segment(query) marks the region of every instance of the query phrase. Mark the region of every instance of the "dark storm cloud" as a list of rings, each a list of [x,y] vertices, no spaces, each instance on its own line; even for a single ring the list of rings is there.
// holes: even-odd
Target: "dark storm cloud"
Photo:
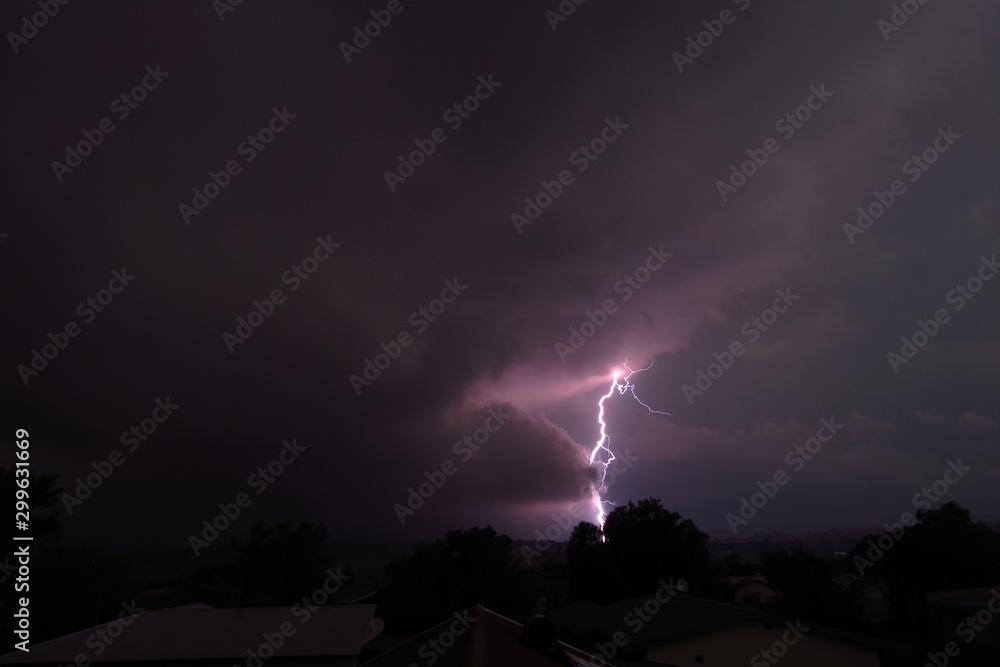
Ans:
[[[995,7],[972,0],[922,8],[886,40],[875,23],[891,14],[891,4],[650,3],[628,6],[588,2],[552,31],[542,5],[401,4],[404,10],[346,62],[342,45],[382,7],[365,3],[244,3],[220,20],[210,2],[68,5],[8,60],[8,219],[0,248],[7,291],[8,428],[31,425],[38,469],[57,471],[69,490],[167,395],[181,406],[67,521],[69,535],[102,534],[117,541],[179,543],[294,436],[307,450],[250,508],[246,519],[322,518],[344,536],[431,536],[456,524],[492,523],[526,536],[591,478],[583,459],[597,437],[596,404],[622,360],[655,366],[636,378],[644,401],[672,415],[660,417],[614,396],[613,442],[644,460],[608,492],[616,500],[655,495],[714,534],[728,533],[722,516],[831,415],[848,425],[747,530],[856,525],[887,520],[953,456],[977,457],[974,468],[954,491],[978,513],[999,516],[987,490],[996,470],[997,315],[998,282],[989,282],[959,310],[947,296],[996,253]],[[403,528],[391,509],[470,432],[499,404],[514,415]],[[16,369],[72,319],[82,330],[26,387]],[[886,357],[941,307],[951,315],[932,340],[895,373]],[[107,116],[116,126],[61,182],[51,166]],[[76,308],[124,267],[137,278],[88,323]],[[680,73],[674,57],[725,8],[735,17]],[[616,308],[584,346],[561,359],[556,347],[610,299]],[[862,235],[844,231],[897,178],[907,189]],[[780,147],[723,202],[718,185],[771,139]],[[111,104],[158,66],[168,74],[122,119]],[[736,341],[746,348],[701,396],[683,392]],[[902,166],[949,130],[959,137],[913,182]],[[564,170],[573,178],[528,226],[511,221],[557,181]],[[436,135],[435,150],[390,190],[385,174]],[[631,293],[620,287],[660,247],[671,256]],[[271,312],[232,353],[223,338],[256,310]],[[778,289],[799,297],[766,330],[752,323],[774,305]],[[213,180],[225,184],[197,215],[178,210]],[[6,6],[1,23],[13,31],[35,4]],[[589,159],[579,149],[604,133],[606,149]],[[779,123],[813,99],[808,121]],[[473,96],[474,106],[456,126],[454,106]],[[281,124],[260,150],[246,139]],[[448,281],[467,287],[445,300]]]

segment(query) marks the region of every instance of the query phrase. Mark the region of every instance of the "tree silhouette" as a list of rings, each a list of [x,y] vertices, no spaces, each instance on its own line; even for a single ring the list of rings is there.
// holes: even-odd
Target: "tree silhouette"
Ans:
[[[129,599],[133,593],[127,560],[119,553],[90,544],[57,544],[62,531],[61,515],[56,508],[62,489],[57,485],[58,475],[33,472],[26,476],[17,474],[18,467],[0,464],[0,488],[5,499],[2,510],[3,524],[9,531],[15,527],[16,500],[24,500],[28,506],[28,529],[23,535],[32,537],[32,542],[7,540],[0,560],[0,585],[12,595],[0,596],[0,633],[12,638],[14,626],[13,608],[17,599],[27,593],[31,603],[33,643],[93,625],[96,619],[106,620],[120,601]],[[26,547],[31,551],[31,589],[16,591],[15,586],[18,575],[18,559],[13,555],[16,549]],[[20,490],[22,499],[16,495]]]
[[[686,580],[693,591],[705,595],[715,591],[714,577],[707,547],[708,535],[698,529],[690,519],[683,519],[680,514],[666,510],[658,499],[650,498],[616,507],[606,518],[602,543],[597,527],[585,522],[578,524],[571,535],[568,556],[575,594],[582,598],[603,601],[647,593],[656,589],[661,580]]]
[[[8,571],[6,562],[0,581],[5,589],[14,593],[0,597],[0,630],[13,637],[13,608],[18,597],[27,594],[31,602],[31,645],[115,619],[122,610],[122,604],[132,601],[137,595],[137,587],[132,576],[132,562],[129,556],[116,550],[89,543],[51,544],[40,550],[31,542],[31,572],[30,589],[22,592],[13,592],[18,566],[15,557],[7,560],[13,567]]]
[[[328,533],[323,523],[283,521],[272,526],[257,523],[252,526],[245,538],[234,536],[230,542],[230,559],[223,565],[204,564],[175,582],[178,603],[197,602],[223,607],[292,605],[321,586],[334,562],[324,551]]]
[[[283,521],[271,527],[258,523],[252,526],[246,539],[232,538],[230,547],[234,555],[231,567],[235,584],[247,595],[249,604],[266,606],[291,605],[322,584],[330,562],[323,549],[329,534],[322,523]]]
[[[621,574],[613,568],[607,546],[602,541],[602,533],[597,525],[585,521],[579,523],[573,530],[567,543],[567,560],[569,572],[571,593],[574,597],[599,602],[606,602],[614,599],[625,584]]]
[[[722,558],[719,567],[721,573],[730,576],[751,576],[760,574],[761,564],[751,561],[745,561],[741,555],[737,553],[729,553]]]
[[[984,524],[973,522],[969,511],[956,503],[950,502],[935,510],[921,510],[917,512],[915,523],[908,527],[898,524],[882,535],[867,535],[857,544],[848,556],[852,569],[882,587],[891,616],[891,624],[897,629],[919,634],[928,628],[926,597],[930,591],[995,585],[1000,578],[1000,535]]]
[[[783,596],[774,606],[775,610],[788,615],[819,623],[861,629],[862,602],[855,594],[837,587],[833,580],[837,573],[835,564],[809,553],[801,551],[795,552],[778,551],[765,554],[761,566],[761,573],[772,587]]]
[[[524,568],[515,560],[511,538],[497,533],[490,525],[464,530],[454,530],[447,533],[444,539],[417,545],[412,555],[394,561],[387,566],[386,573],[392,582],[380,593],[379,603],[387,625],[395,631],[405,632],[423,629],[477,603],[516,617],[521,615],[526,604],[524,589],[526,580]]]

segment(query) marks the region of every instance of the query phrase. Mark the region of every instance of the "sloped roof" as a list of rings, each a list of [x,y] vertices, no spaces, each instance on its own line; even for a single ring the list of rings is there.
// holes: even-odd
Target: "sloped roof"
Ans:
[[[200,604],[138,613],[98,657],[86,642],[98,630],[114,625],[117,621],[87,629],[32,646],[29,652],[16,651],[0,658],[1,664],[46,663],[72,663],[79,653],[100,662],[213,659],[246,659],[248,649],[255,650],[264,642],[263,633],[276,634],[283,623],[290,622],[291,630],[283,645],[273,652],[277,656],[289,657],[328,656],[357,656],[372,633],[375,605],[326,606],[310,610],[302,606],[297,616],[287,607],[216,609]]]
[[[772,594],[776,594],[776,591],[769,585],[765,582],[754,578],[744,578],[732,584],[732,589],[737,592],[749,588],[764,589],[771,592]]]
[[[463,614],[470,622],[462,623],[460,618],[454,617],[433,627],[401,645],[363,664],[363,667],[407,667],[413,664],[432,664],[428,656],[434,656],[433,664],[440,667],[552,667],[566,664],[566,657],[574,666],[612,667],[599,658],[560,642],[557,649],[565,656],[562,660],[555,654],[550,655],[522,643],[523,625],[486,609],[479,604]],[[466,628],[460,632],[451,633],[453,629]],[[454,637],[454,644],[450,641],[447,635]]]
[[[762,620],[763,613],[751,607],[723,604],[681,594],[660,605],[658,613],[648,615],[649,621],[644,621],[641,630],[635,635],[623,620],[631,614],[633,618],[639,618],[635,613],[636,608],[641,609],[652,596],[640,596],[602,605],[585,602],[549,610],[549,616],[559,632],[569,632],[588,641],[592,638],[604,641],[611,638],[614,633],[624,631],[630,637],[625,653],[630,654],[684,639]]]
[[[999,598],[998,586],[991,588],[965,589],[929,592],[927,596],[928,602],[965,610],[976,610],[986,608],[991,599]]]
[[[625,632],[629,642],[622,651],[622,655],[634,655],[653,648],[751,623],[768,623],[779,625],[794,619],[750,607],[723,603],[679,593],[653,613],[647,608],[641,627],[636,633],[632,628],[638,621],[627,622],[625,618],[640,619],[638,612],[653,596],[639,596],[604,605],[597,605],[587,602],[549,610],[549,617],[561,635],[572,635],[589,646],[596,641],[608,641],[615,632]],[[875,649],[897,650],[895,645],[859,634],[809,622],[810,631],[835,639]]]

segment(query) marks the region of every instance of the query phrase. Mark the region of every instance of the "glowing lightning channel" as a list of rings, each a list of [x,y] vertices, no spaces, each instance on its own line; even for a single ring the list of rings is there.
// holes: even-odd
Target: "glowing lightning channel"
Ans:
[[[651,413],[666,415],[671,413],[655,410],[641,400],[637,395],[635,385],[629,380],[633,374],[647,370],[653,366],[653,360],[646,368],[634,369],[628,366],[628,358],[622,365],[630,372],[620,379],[621,371],[614,372],[612,382],[607,392],[598,402],[598,415],[597,420],[600,427],[600,437],[592,450],[589,460],[590,465],[594,465],[595,461],[602,466],[600,486],[592,482],[591,486],[592,498],[597,516],[597,524],[602,531],[605,520],[604,504],[614,504],[601,499],[601,495],[606,489],[605,481],[608,467],[615,459],[614,453],[610,448],[610,438],[607,433],[607,426],[604,418],[605,410],[604,403],[617,390],[620,395],[630,392],[637,402],[644,407]],[[601,450],[607,451],[607,460],[601,460],[597,458]]]

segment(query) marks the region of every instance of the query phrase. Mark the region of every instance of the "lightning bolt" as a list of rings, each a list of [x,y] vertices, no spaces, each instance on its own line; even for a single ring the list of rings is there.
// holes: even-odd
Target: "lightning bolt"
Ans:
[[[622,396],[628,391],[638,403],[644,407],[651,413],[666,415],[671,413],[655,410],[640,399],[636,393],[636,385],[629,379],[635,374],[648,370],[653,364],[652,359],[647,367],[637,369],[633,369],[629,366],[627,357],[623,365],[628,372],[625,376],[621,377],[621,371],[615,371],[608,392],[599,399],[597,420],[600,428],[600,436],[592,450],[589,459],[590,465],[601,465],[601,484],[591,483],[591,489],[592,499],[596,514],[597,524],[602,531],[606,516],[604,509],[604,504],[614,504],[609,501],[602,500],[601,495],[606,489],[606,479],[607,469],[615,459],[614,454],[610,447],[610,437],[607,433],[607,425],[605,419],[605,401],[617,391]],[[598,456],[602,450],[606,453],[606,458],[602,460]]]

